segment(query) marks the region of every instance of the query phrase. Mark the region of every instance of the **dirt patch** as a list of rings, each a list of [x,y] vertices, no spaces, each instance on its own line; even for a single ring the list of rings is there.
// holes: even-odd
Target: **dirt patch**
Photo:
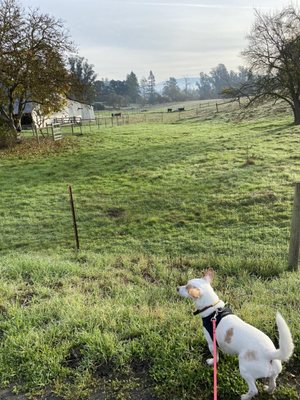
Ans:
[[[14,394],[11,389],[6,389],[8,390],[0,390],[0,400],[27,400],[31,399],[42,400],[62,400],[62,398],[51,394],[47,394],[41,397],[30,397],[23,394]]]
[[[87,400],[114,400],[118,399],[131,400],[158,400],[153,391],[153,385],[149,377],[147,363],[140,361],[134,361],[132,364],[131,373],[112,375],[104,380],[94,392]]]
[[[125,209],[120,207],[111,207],[106,210],[106,214],[111,218],[119,218],[123,217],[125,213]]]
[[[71,348],[69,350],[68,354],[63,362],[63,366],[70,368],[75,369],[79,367],[81,362],[83,358],[83,353],[82,355],[83,350],[83,346],[78,345]]]
[[[114,400],[118,399],[131,400],[158,400],[158,398],[154,395],[149,378],[143,374],[145,373],[131,376],[126,375],[117,377],[111,376],[99,381],[99,384],[94,389],[92,394],[84,400]],[[33,397],[22,394],[14,394],[11,389],[9,389],[0,391],[0,400],[63,400],[63,398],[50,393],[40,396]]]
[[[281,373],[278,378],[278,385],[282,384],[294,387],[296,390],[300,399],[300,361],[293,359],[287,365],[287,369],[286,373],[283,374]]]

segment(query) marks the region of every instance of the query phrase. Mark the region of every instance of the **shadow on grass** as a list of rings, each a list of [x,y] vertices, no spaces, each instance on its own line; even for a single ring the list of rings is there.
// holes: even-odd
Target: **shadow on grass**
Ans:
[[[284,130],[295,126],[293,123],[283,124],[285,125],[279,125],[274,123],[270,123],[270,124],[258,127],[249,128],[250,131],[259,132],[261,132],[270,135],[278,134],[283,133]]]

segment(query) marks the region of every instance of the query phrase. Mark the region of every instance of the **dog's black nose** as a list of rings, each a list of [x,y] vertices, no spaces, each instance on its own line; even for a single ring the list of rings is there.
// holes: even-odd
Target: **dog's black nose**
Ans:
[[[180,289],[180,288],[178,285],[177,290],[178,293]]]

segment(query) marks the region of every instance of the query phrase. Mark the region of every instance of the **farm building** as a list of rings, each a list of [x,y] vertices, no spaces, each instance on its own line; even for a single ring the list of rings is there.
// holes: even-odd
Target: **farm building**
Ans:
[[[73,121],[91,120],[95,119],[95,116],[93,106],[68,99],[66,104],[63,109],[50,115],[45,116],[40,114],[38,111],[38,105],[30,103],[27,104],[22,119],[22,126],[26,126],[34,124],[39,127],[43,127],[48,124],[57,123],[65,123]],[[17,109],[17,105],[15,105],[15,109]]]
[[[90,120],[95,119],[95,116],[93,107],[94,106],[67,99],[67,104],[61,111],[54,113],[50,116],[47,116],[47,119],[45,119],[45,123],[60,122],[62,119],[62,122],[68,122],[76,119],[83,120]]]

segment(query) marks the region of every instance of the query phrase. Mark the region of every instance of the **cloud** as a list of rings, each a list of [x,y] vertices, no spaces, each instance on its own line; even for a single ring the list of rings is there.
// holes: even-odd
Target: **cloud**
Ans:
[[[159,81],[172,76],[198,75],[200,71],[208,72],[219,63],[224,63],[228,69],[234,69],[243,62],[239,57],[247,42],[245,38],[254,20],[253,8],[274,10],[289,5],[291,0],[152,0],[85,0],[84,5],[79,7],[79,0],[22,0],[23,5],[39,6],[41,10],[64,20],[74,41],[78,46],[80,55],[87,58],[95,67],[100,76],[123,80],[132,69],[139,76],[148,75],[151,68]]]
[[[249,9],[253,10],[253,5],[248,5],[226,4],[211,4],[193,3],[189,3],[167,2],[161,2],[153,1],[155,2],[143,1],[138,2],[136,1],[128,1],[127,4],[134,5],[142,6],[169,7],[178,7],[191,8],[214,9],[245,9],[249,10]],[[270,6],[262,6],[258,8],[263,8],[268,9],[272,7]]]

